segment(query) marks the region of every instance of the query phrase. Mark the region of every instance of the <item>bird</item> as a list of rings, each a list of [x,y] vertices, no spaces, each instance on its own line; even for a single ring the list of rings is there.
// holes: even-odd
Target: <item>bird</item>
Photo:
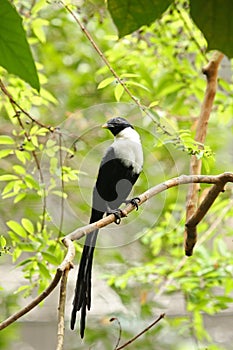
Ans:
[[[90,223],[100,220],[104,215],[115,214],[115,222],[119,224],[121,216],[121,211],[119,207],[121,204],[130,202],[138,208],[138,201],[141,201],[137,197],[127,201],[127,198],[133,186],[141,173],[143,165],[143,152],[139,134],[134,128],[126,119],[119,117],[114,117],[106,122],[102,127],[107,129],[114,135],[114,141],[107,150],[100,164],[96,182],[93,190]],[[80,337],[84,338],[86,323],[86,313],[91,309],[91,291],[92,269],[94,252],[98,233],[96,229],[86,236],[86,237],[80,261],[78,273],[74,295],[70,326],[73,331],[76,321],[76,313],[81,310],[80,319]]]

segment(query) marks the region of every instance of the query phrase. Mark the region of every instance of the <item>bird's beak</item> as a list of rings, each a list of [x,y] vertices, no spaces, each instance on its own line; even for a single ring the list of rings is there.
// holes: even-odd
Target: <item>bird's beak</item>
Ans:
[[[102,125],[102,128],[108,129],[108,124],[106,123]]]

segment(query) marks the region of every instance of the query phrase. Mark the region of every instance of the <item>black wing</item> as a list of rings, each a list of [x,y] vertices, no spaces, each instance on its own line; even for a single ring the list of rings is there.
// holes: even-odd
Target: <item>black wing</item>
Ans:
[[[116,157],[113,147],[110,147],[102,160],[99,171],[96,184],[93,193],[93,209],[101,212],[105,212],[109,209],[116,209],[125,201],[129,194],[131,190],[133,185],[136,181],[139,175],[134,172],[132,166],[126,166],[122,160]]]

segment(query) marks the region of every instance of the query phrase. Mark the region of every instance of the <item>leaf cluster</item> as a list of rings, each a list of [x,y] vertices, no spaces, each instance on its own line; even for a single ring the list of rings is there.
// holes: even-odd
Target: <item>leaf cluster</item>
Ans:
[[[111,74],[71,17],[56,4],[52,5],[45,1],[14,1],[18,14],[9,2],[4,0],[3,6],[10,7],[9,15],[17,19],[9,35],[8,49],[13,45],[15,71],[1,69],[6,88],[13,98],[29,115],[23,114],[6,94],[2,94],[0,102],[2,118],[0,141],[0,179],[2,207],[1,212],[1,223],[4,231],[0,238],[1,262],[10,256],[15,264],[23,271],[26,283],[17,290],[28,296],[35,288],[39,292],[44,290],[58,264],[62,261],[64,252],[59,242],[61,235],[89,220],[91,189],[93,185],[101,156],[109,142],[109,136],[96,127],[113,114],[119,114],[133,121],[141,135],[145,152],[145,170],[135,188],[135,193],[140,193],[148,187],[178,174],[188,172],[190,156],[194,154],[204,161],[203,173],[215,173],[230,170],[232,153],[229,146],[232,136],[232,81],[221,76],[206,145],[198,145],[194,139],[194,125],[198,115],[206,84],[201,74],[201,69],[209,56],[205,54],[207,43],[190,19],[186,6],[182,1],[172,5],[159,20],[151,22],[151,6],[160,3],[157,14],[162,12],[173,1],[144,2],[148,7],[146,19],[146,26],[119,40],[109,14],[102,3],[87,2],[80,11],[80,17],[123,83],[128,87],[144,108],[141,112],[136,108],[122,86]],[[227,188],[222,200],[216,202],[211,213],[199,227],[200,239],[204,239],[190,260],[183,260],[183,241],[185,190],[172,190],[166,197],[160,196],[151,202],[151,206],[138,215],[130,228],[122,225],[120,234],[100,236],[100,245],[115,246],[123,236],[132,238],[136,247],[129,259],[128,246],[115,249],[96,249],[96,264],[109,284],[119,295],[130,311],[126,318],[121,314],[125,336],[132,333],[132,322],[137,321],[135,327],[141,327],[143,322],[154,316],[160,306],[159,294],[171,298],[179,292],[184,299],[185,315],[175,317],[155,330],[135,348],[154,347],[154,339],[161,339],[166,332],[170,333],[173,344],[161,340],[162,349],[171,349],[177,341],[177,332],[182,335],[179,339],[182,344],[184,338],[195,339],[208,345],[208,349],[220,349],[212,341],[205,327],[204,320],[205,314],[214,315],[227,308],[232,301],[232,260],[229,248],[225,242],[225,234],[232,236],[231,220],[232,210],[230,204],[231,188]],[[32,46],[40,82],[40,95],[35,89],[39,89],[36,73],[23,68],[33,67],[32,60],[27,65],[30,52],[19,69],[15,64],[19,52],[24,53],[29,49],[11,41],[11,35],[15,35],[20,27],[19,36],[27,37]],[[103,338],[102,344],[107,350],[112,342],[112,332],[106,334],[101,324],[101,333],[94,331],[90,331],[90,343]],[[108,1],[108,8],[115,6],[116,17],[129,1],[117,2]],[[139,2],[131,2],[130,13],[139,10],[137,20],[143,20]],[[216,220],[226,208],[229,208],[220,224]],[[109,272],[105,268],[111,262],[117,266]],[[2,21],[1,33],[7,33]],[[7,73],[15,73],[25,81]],[[217,8],[220,2],[212,1]],[[77,246],[77,251],[81,252],[81,246]],[[8,300],[14,306],[15,300]],[[210,233],[204,240],[206,231]],[[122,17],[119,22],[122,29]]]

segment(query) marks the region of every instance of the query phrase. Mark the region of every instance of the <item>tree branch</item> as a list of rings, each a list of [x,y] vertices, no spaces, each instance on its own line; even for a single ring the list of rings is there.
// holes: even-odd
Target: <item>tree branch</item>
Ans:
[[[140,200],[138,204],[139,206],[151,198],[160,193],[170,188],[181,185],[193,183],[197,183],[218,184],[222,183],[233,182],[233,173],[228,172],[218,175],[182,175],[178,177],[168,180],[149,189],[142,194],[138,196]],[[102,228],[114,222],[116,217],[112,214],[98,221],[84,226],[75,230],[64,237],[62,241],[65,245],[71,241],[78,240],[84,236],[92,232],[93,230]],[[132,204],[128,204],[122,211],[122,217],[126,217],[129,213],[135,209],[135,208]],[[204,216],[210,207],[206,207],[209,202],[207,200],[207,204],[203,203],[202,210],[206,209]],[[223,190],[221,189],[219,192]]]
[[[213,105],[213,103],[217,88],[217,83],[218,69],[221,62],[224,56],[221,52],[215,52],[212,58],[208,64],[204,67],[202,71],[206,76],[207,80],[207,84],[204,99],[201,108],[200,114],[197,125],[196,132],[195,140],[200,144],[199,148],[202,149],[206,138],[208,123],[210,115]],[[186,220],[188,221],[194,213],[197,207],[198,203],[198,193],[200,188],[199,184],[190,184],[188,192],[186,206]],[[187,225],[184,233],[185,241],[185,251],[188,256],[192,255],[192,251],[195,244],[197,235],[195,231],[189,230],[187,233]],[[201,172],[202,160],[197,158],[196,155],[192,155],[190,163],[190,175],[199,175]]]
[[[59,282],[62,276],[64,271],[67,270],[69,271],[73,266],[72,261],[75,255],[75,251],[74,247],[73,242],[70,241],[68,242],[65,241],[63,242],[68,249],[66,256],[63,261],[57,269],[56,273],[52,281],[48,287],[39,295],[34,299],[27,305],[22,309],[17,312],[2,322],[0,324],[0,330],[4,329],[5,328],[17,320],[30,311],[34,308],[50,294],[55,288]]]
[[[109,321],[111,322],[116,321],[118,325],[119,329],[119,333],[118,338],[116,344],[114,348],[114,350],[117,350],[119,344],[121,339],[122,329],[121,324],[118,318],[116,317],[112,317]]]
[[[142,335],[148,331],[150,329],[162,319],[165,317],[165,313],[161,314],[160,315],[153,323],[152,323],[142,331],[138,334],[125,343],[119,347],[116,348],[116,350],[120,350],[124,348],[129,345]]]
[[[174,138],[179,146],[182,144],[185,151],[186,148],[181,138],[177,133],[173,135],[167,130],[165,126],[156,119],[150,109],[141,103],[139,99],[132,94],[130,90],[127,86],[123,79],[122,80],[116,71],[115,71],[107,58],[98,46],[94,40],[91,34],[80,20],[73,10],[61,0],[57,1],[74,19],[92,46],[116,80],[122,87],[129,97],[141,111],[147,115],[150,119],[158,128],[162,133]]]
[[[224,191],[224,187],[226,183],[224,179],[222,181],[217,184],[214,185],[209,191],[205,197],[196,211],[187,221],[185,225],[185,229],[187,234],[187,238],[185,241],[185,251],[187,256],[191,256],[192,254],[193,248],[196,242],[197,232],[197,226],[199,222],[200,222],[207,212],[215,200],[218,196],[220,192]]]
[[[47,129],[51,133],[55,131],[55,128],[49,127],[43,124],[30,115],[30,114],[17,103],[4,84],[0,78],[0,88],[5,96],[7,97],[15,113],[15,117],[17,118],[19,125],[23,131],[24,135],[29,143],[31,139],[29,134],[25,128],[23,123],[21,119],[21,113],[22,113],[28,117],[31,121],[39,126]],[[42,198],[43,205],[42,210],[42,217],[41,230],[42,232],[45,224],[46,206],[46,195],[45,186],[41,186],[42,192],[43,193]],[[39,175],[40,180],[42,185],[44,185],[44,178],[43,174],[37,154],[35,150],[32,150],[31,152],[35,162]]]
[[[54,290],[62,276],[62,270],[58,269],[57,269],[56,273],[52,281],[48,287],[39,295],[34,299],[26,306],[2,322],[0,324],[0,330],[4,329],[5,328],[17,320],[30,311],[35,307],[42,301]]]
[[[29,118],[32,122],[37,124],[37,125],[46,129],[50,131],[50,132],[54,132],[55,129],[53,127],[49,126],[46,125],[40,122],[29,113],[22,107],[19,105],[7,89],[5,85],[4,84],[0,78],[0,88],[4,94],[9,100],[9,101],[15,110],[16,106],[17,108],[17,109]]]
[[[63,349],[64,339],[64,335],[65,325],[64,327],[65,321],[65,309],[66,295],[66,291],[67,281],[68,277],[69,269],[65,269],[63,272],[61,281],[60,290],[59,302],[58,313],[58,321],[57,340],[57,345],[56,350],[61,350]]]

